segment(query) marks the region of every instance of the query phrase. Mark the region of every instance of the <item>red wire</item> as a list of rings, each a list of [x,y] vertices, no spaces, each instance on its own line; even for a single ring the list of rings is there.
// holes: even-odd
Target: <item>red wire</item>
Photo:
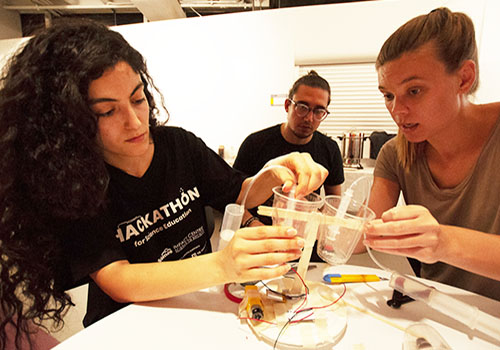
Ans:
[[[301,309],[307,300],[308,293],[308,289],[306,284],[302,278],[294,268],[290,268],[295,272],[301,281],[305,288],[305,296],[303,301],[301,304],[294,312],[296,314],[301,311],[308,310],[312,310],[326,308],[331,306],[335,304],[342,299],[346,292],[347,288],[345,283],[343,283],[344,289],[341,295],[335,300],[331,303],[323,306],[312,307],[305,309]],[[238,303],[239,303],[243,300],[237,297],[230,293],[228,288],[229,284],[224,284],[224,290],[226,297],[232,301]],[[238,317],[241,319],[256,321],[262,322],[274,325],[277,325],[275,323],[261,319],[257,319],[248,317]],[[311,313],[299,320],[289,322],[291,323],[298,323],[303,321],[308,318],[314,314],[312,311]]]
[[[231,294],[231,293],[229,290],[229,284],[225,284],[224,287],[224,292],[227,298],[231,301],[239,304],[240,303],[241,303],[243,299],[235,296],[236,295]]]
[[[301,309],[305,303],[306,303],[308,294],[308,290],[307,286],[305,282],[297,271],[291,267],[291,268],[297,275],[301,281],[305,288],[305,295],[304,300],[301,304],[294,312],[294,314],[307,309]],[[345,294],[347,289],[345,283],[343,283],[344,289],[342,294],[335,300],[331,303],[323,306],[313,307],[308,308],[307,310],[311,310],[318,309],[326,308],[331,306],[338,302]],[[292,323],[295,323],[300,322],[306,319],[312,315],[313,313],[310,314],[301,319],[296,321],[292,321]]]
[[[338,302],[345,294],[347,289],[345,283],[343,283],[344,289],[341,295],[335,300],[331,303],[323,306],[313,307],[309,308],[312,309],[317,309],[326,308],[331,306]]]
[[[304,310],[312,310],[326,308],[331,306],[338,302],[345,294],[346,292],[346,287],[345,283],[343,283],[344,289],[342,294],[335,300],[331,303],[323,306],[312,307],[305,309]],[[292,323],[298,323],[303,321],[308,318],[314,314],[314,312],[311,312],[311,313],[299,320],[293,321],[290,322]],[[295,311],[295,313],[302,311],[304,311],[302,310],[297,310],[299,311]]]
[[[311,313],[307,315],[301,319],[299,320],[289,322],[291,323],[298,323],[303,321],[308,318],[314,314],[312,311]]]
[[[307,286],[305,282],[295,269],[292,266],[291,268],[299,278],[305,288],[305,296],[303,301],[300,305],[294,312],[295,313],[300,310],[305,303],[306,303],[308,294],[308,290]]]

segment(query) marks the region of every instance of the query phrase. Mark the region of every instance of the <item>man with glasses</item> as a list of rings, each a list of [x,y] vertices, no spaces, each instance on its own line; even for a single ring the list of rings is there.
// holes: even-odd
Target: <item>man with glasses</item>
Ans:
[[[325,194],[341,195],[341,185],[344,181],[343,164],[341,153],[336,142],[320,132],[316,131],[320,124],[328,115],[328,106],[330,102],[330,87],[327,81],[314,71],[310,71],[309,73],[299,78],[290,89],[289,94],[284,106],[287,113],[287,122],[253,133],[248,136],[241,145],[234,163],[233,167],[249,175],[255,175],[270,159],[296,151],[309,153],[314,160],[324,166],[330,172],[324,184]],[[259,221],[271,225],[271,220],[266,217],[258,217]],[[251,226],[258,224],[257,220],[250,218]]]

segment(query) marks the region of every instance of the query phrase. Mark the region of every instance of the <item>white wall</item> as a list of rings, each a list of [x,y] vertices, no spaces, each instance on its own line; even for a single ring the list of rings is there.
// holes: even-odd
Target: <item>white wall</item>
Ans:
[[[499,43],[500,31],[500,1],[491,0],[486,2],[484,9],[484,19],[481,30],[480,35],[479,65],[480,69],[480,82],[479,89],[476,95],[478,101],[483,102],[490,102],[500,100],[500,47]]]
[[[280,107],[270,107],[270,94],[286,92],[295,76],[294,67],[293,41],[287,29],[289,25],[280,11],[263,11],[258,13],[247,13],[151,23],[117,28],[138,50],[148,55],[148,65],[153,76],[164,94],[171,117],[170,124],[182,126],[194,132],[204,139],[211,148],[217,149],[218,145],[232,146],[236,149],[249,132],[280,122],[285,114]],[[145,31],[155,31],[155,39],[145,40]]]
[[[394,0],[312,6],[167,21],[118,27],[119,31],[140,51],[146,55],[151,72],[166,97],[167,106],[171,114],[170,124],[183,126],[201,136],[209,146],[215,149],[221,144],[236,150],[247,134],[282,121],[287,117],[282,107],[270,106],[270,94],[287,93],[296,77],[295,63],[356,62],[374,60],[384,40],[398,27],[412,17],[425,13],[439,6],[446,6],[455,11],[465,12],[475,21],[480,52],[484,46],[481,71],[482,87],[477,95],[479,101],[500,100],[500,93],[493,88],[500,78],[496,62],[500,62],[496,41],[500,28],[497,19],[499,6],[495,0],[474,1],[460,0],[422,0],[418,1]],[[156,32],[155,39],[150,35]]]
[[[500,100],[500,89],[496,89],[500,76],[500,53],[497,43],[500,25],[497,19],[500,11],[497,0],[387,0],[379,1],[312,6],[231,14],[163,21],[115,27],[135,47],[147,58],[151,74],[164,96],[171,116],[169,124],[183,127],[196,133],[215,151],[221,144],[236,151],[242,141],[249,133],[283,121],[286,117],[283,107],[270,106],[270,94],[286,94],[297,77],[295,63],[356,62],[374,60],[382,43],[395,29],[412,17],[425,13],[439,6],[446,6],[455,11],[466,12],[475,22],[480,50],[481,74],[481,86],[476,98],[480,102]]]

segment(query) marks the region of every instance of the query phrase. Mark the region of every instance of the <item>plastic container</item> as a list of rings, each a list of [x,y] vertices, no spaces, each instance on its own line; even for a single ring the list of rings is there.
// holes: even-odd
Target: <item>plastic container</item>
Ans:
[[[353,200],[351,196],[332,196],[325,196],[325,204],[322,210],[323,215],[332,216],[343,220],[348,225],[342,225],[342,221],[339,221],[340,225],[324,224],[319,225],[319,233],[317,251],[318,255],[326,262],[331,265],[337,265],[344,264],[348,261],[362,234],[366,222],[375,218],[375,213],[365,205]]]
[[[274,197],[273,202],[273,207],[287,209],[292,211],[305,212],[314,212],[323,206],[323,199],[316,193],[311,193],[303,198],[301,199],[294,198],[293,193],[284,193],[279,185],[278,187],[273,188]],[[273,225],[282,226],[290,226],[295,228],[299,237],[305,238],[305,232],[307,221],[296,219],[292,219],[280,216],[279,212],[274,212],[272,217],[273,221]]]
[[[415,323],[406,328],[404,337],[403,350],[451,350],[451,348],[438,332],[432,327],[426,324],[422,323]]]

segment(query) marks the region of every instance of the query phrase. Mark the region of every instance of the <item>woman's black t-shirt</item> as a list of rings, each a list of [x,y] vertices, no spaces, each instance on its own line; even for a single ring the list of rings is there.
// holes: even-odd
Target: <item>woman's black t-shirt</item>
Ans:
[[[76,282],[85,279],[88,275],[117,260],[127,260],[132,263],[171,261],[189,258],[211,252],[210,237],[212,232],[207,232],[204,207],[210,206],[222,212],[227,204],[235,201],[240,191],[244,176],[230,167],[226,162],[204,144],[202,140],[191,133],[177,127],[159,127],[153,134],[155,150],[151,165],[141,178],[137,178],[109,165],[110,179],[106,209],[97,217],[75,223],[68,234],[66,241],[71,279]],[[126,305],[115,302],[99,289],[95,283],[90,281],[87,311],[84,321],[85,327]]]

